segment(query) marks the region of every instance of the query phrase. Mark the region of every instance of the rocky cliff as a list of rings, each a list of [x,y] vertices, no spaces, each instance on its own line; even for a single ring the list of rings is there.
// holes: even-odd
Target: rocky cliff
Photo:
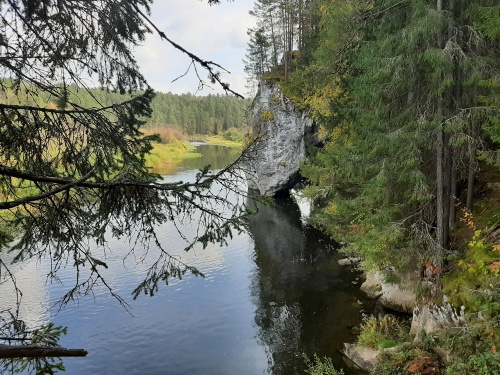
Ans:
[[[306,156],[306,149],[318,143],[317,127],[305,112],[297,109],[290,100],[284,97],[277,85],[261,82],[259,89],[252,107],[252,123],[254,136],[261,139],[252,147],[247,164],[247,176],[249,189],[257,191],[261,194],[272,196],[292,188],[300,178],[299,168]]]

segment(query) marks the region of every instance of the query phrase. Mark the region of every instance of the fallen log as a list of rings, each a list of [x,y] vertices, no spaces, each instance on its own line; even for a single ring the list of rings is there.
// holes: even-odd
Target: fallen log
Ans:
[[[15,358],[31,358],[54,357],[82,357],[86,356],[88,352],[83,349],[69,349],[58,347],[51,347],[32,345],[8,345],[0,344],[0,359]]]

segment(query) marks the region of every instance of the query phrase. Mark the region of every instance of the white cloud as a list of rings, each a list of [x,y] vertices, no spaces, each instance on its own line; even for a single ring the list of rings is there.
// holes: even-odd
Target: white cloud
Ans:
[[[231,88],[240,93],[244,93],[245,77],[242,60],[244,58],[248,37],[246,33],[248,28],[252,26],[254,21],[248,12],[253,6],[253,0],[237,0],[233,2],[223,2],[216,6],[209,6],[206,0],[156,0],[152,7],[151,20],[172,40],[203,59],[214,61],[230,71],[230,75],[223,75],[224,79],[229,83]],[[195,92],[198,87],[197,77],[193,69],[184,77],[172,83],[174,79],[185,73],[190,63],[190,59],[161,39],[154,33],[148,36],[143,46],[136,49],[136,56],[142,72],[146,77],[150,85],[158,91],[178,93]],[[215,91],[204,89],[200,94],[222,93],[222,90],[214,86]],[[206,78],[207,73],[198,67],[198,72],[202,78]]]

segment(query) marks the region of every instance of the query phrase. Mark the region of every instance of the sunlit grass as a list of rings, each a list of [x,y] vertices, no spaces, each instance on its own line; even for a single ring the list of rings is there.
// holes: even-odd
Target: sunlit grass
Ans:
[[[232,141],[225,138],[221,135],[215,135],[211,136],[208,136],[205,140],[206,143],[213,145],[218,145],[227,147],[238,148],[242,149],[243,142],[241,141]]]
[[[197,148],[184,141],[175,141],[168,143],[153,143],[154,147],[150,154],[146,156],[146,164],[154,173],[163,174],[174,171],[181,160],[197,158],[202,156],[202,154],[194,152]]]

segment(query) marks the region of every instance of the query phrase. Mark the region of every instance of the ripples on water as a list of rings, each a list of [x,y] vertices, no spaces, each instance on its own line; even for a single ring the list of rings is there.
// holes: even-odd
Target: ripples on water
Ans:
[[[109,267],[104,273],[110,286],[123,297],[130,307],[128,312],[101,286],[94,287],[94,297],[85,297],[59,311],[48,308],[72,286],[74,275],[72,268],[60,271],[61,284],[45,284],[46,264],[27,263],[18,268],[16,275],[24,291],[22,316],[33,326],[51,320],[57,325],[68,326],[69,332],[60,342],[64,347],[88,349],[89,353],[86,358],[65,359],[67,374],[277,374],[304,374],[302,353],[332,356],[338,367],[342,364],[338,351],[344,341],[352,341],[353,333],[349,327],[360,321],[359,300],[368,303],[353,283],[360,276],[338,266],[333,243],[313,229],[302,224],[299,210],[293,202],[285,200],[272,207],[260,207],[258,214],[250,218],[246,231],[229,240],[226,248],[211,244],[205,249],[197,248],[189,252],[178,251],[185,246],[170,223],[159,229],[161,243],[185,262],[198,268],[206,277],[187,276],[182,280],[169,280],[169,286],[162,285],[154,297],[144,295],[133,301],[131,294],[144,275],[148,265],[132,257],[123,259],[129,248],[126,242],[110,239],[109,247],[112,251],[106,260]],[[236,156],[227,149],[203,146],[201,151],[208,157],[196,163],[210,164],[220,168]],[[195,176],[190,159],[179,173],[167,179],[187,181]],[[7,294],[1,293],[0,301],[7,306]],[[153,250],[147,260],[155,255]]]

